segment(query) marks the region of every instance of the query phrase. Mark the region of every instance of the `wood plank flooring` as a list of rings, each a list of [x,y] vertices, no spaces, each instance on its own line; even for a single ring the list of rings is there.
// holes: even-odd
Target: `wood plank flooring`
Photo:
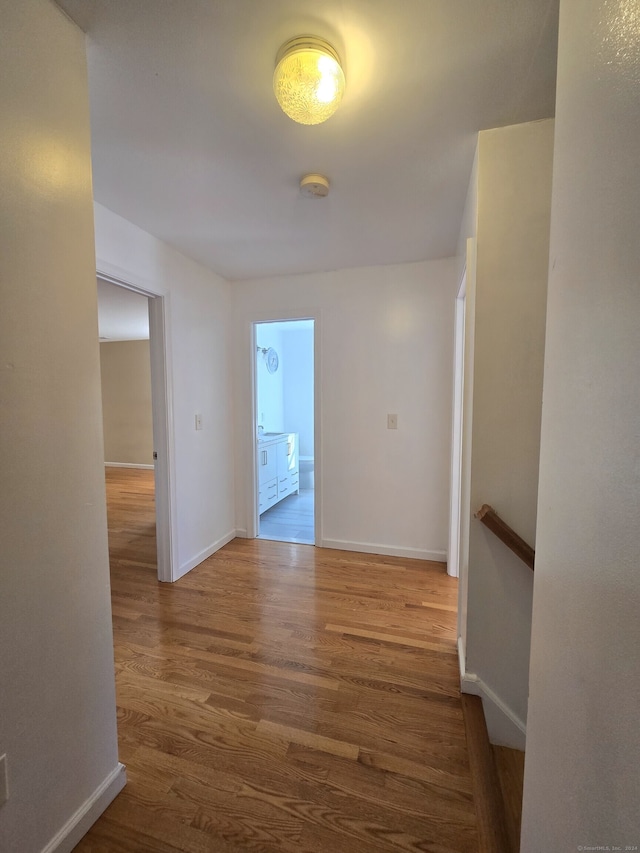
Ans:
[[[525,752],[501,746],[493,745],[492,749],[499,779],[504,810],[505,823],[510,853],[517,853],[520,849],[521,825]]]
[[[474,791],[477,819],[478,843],[478,853],[510,853],[509,842],[505,822],[505,813],[499,777],[492,747],[489,740],[482,699],[476,695],[465,694],[462,698],[462,702]]]
[[[107,468],[120,759],[127,765],[128,785],[76,848],[76,853],[241,853],[390,853],[394,851],[429,851],[433,853],[474,853],[477,849],[476,819],[459,691],[455,635],[456,584],[440,564],[320,549],[298,544],[236,539],[173,586],[156,580],[152,472]]]

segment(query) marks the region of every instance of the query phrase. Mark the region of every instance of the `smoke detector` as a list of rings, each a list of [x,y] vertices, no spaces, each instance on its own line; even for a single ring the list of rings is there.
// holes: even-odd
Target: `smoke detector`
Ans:
[[[329,192],[329,182],[327,178],[318,174],[308,174],[303,177],[300,182],[300,191],[303,196],[311,198],[319,198],[326,197]]]

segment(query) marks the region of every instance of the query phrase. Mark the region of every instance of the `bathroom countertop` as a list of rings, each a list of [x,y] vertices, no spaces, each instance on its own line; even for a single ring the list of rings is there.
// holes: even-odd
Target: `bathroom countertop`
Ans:
[[[287,437],[290,433],[280,432],[262,432],[264,433],[259,433],[257,439],[258,443],[269,441],[275,441],[282,438]]]

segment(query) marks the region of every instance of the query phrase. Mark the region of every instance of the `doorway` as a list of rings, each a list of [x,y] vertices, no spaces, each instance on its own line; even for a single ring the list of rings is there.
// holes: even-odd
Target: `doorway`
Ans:
[[[168,435],[163,298],[124,283],[97,275],[98,323],[102,384],[105,477],[108,486],[130,477],[137,490],[144,492],[151,505],[148,536],[154,538],[155,546],[152,550],[158,581],[172,581],[172,542],[170,516]]]
[[[256,509],[258,521],[257,538],[315,545],[314,345],[315,325],[313,318],[254,323],[255,363],[254,409],[256,414]]]

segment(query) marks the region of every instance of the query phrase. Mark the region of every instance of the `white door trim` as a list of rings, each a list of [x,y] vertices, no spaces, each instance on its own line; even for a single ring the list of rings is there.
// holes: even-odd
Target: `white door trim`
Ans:
[[[322,512],[322,422],[321,361],[322,356],[321,309],[313,309],[306,311],[285,309],[281,311],[264,313],[259,312],[253,313],[246,318],[247,327],[247,352],[250,356],[250,399],[245,409],[249,414],[250,429],[245,430],[243,444],[246,448],[246,457],[252,461],[245,469],[245,484],[247,531],[247,538],[256,538],[259,530],[257,491],[258,476],[256,451],[257,443],[256,382],[256,324],[261,323],[306,320],[314,320],[314,536],[316,548],[322,546],[323,525]]]
[[[155,462],[155,495],[158,580],[171,583],[175,579],[178,566],[176,498],[175,491],[175,464],[173,418],[173,395],[171,365],[170,296],[153,290],[148,282],[140,284],[98,269],[96,278],[132,291],[149,298],[150,350],[154,449],[158,456]]]
[[[451,466],[450,507],[449,544],[448,550],[447,573],[454,577],[459,577],[460,565],[461,501],[462,463],[463,422],[465,334],[466,263],[455,302],[454,374]]]

